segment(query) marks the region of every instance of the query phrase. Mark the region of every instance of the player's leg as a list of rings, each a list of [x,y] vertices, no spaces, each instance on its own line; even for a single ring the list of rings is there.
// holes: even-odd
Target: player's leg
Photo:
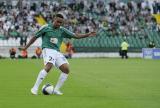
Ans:
[[[38,93],[38,89],[43,80],[47,75],[47,74],[51,69],[53,65],[52,63],[47,63],[44,68],[45,69],[42,69],[39,73],[36,81],[32,89],[31,90],[32,94],[36,94],[35,95]]]
[[[61,94],[60,89],[66,80],[67,80],[69,72],[69,64],[66,58],[64,57],[57,59],[56,64],[57,68],[58,66],[61,71],[61,73],[58,80],[56,85],[54,89],[54,92],[53,93],[58,95],[62,95],[62,92]]]
[[[36,81],[32,89],[31,88],[31,93],[36,95],[38,93],[38,89],[43,80],[47,75],[47,74],[51,69],[53,65],[54,63],[55,65],[55,62],[54,55],[52,51],[47,49],[44,49],[43,52],[43,57],[45,66],[44,69],[42,69],[39,73]]]
[[[126,59],[128,59],[127,51],[126,49],[125,54]]]
[[[126,50],[124,50],[124,58],[126,58]]]
[[[124,50],[122,50],[122,60],[124,57]]]
[[[61,73],[58,80],[56,85],[54,89],[54,94],[62,95],[63,93],[60,92],[60,89],[66,80],[67,80],[69,72],[69,67],[67,63],[66,63],[62,65],[58,68],[61,70]]]

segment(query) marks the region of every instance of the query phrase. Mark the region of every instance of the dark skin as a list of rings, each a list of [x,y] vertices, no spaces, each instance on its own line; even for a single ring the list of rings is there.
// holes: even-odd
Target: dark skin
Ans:
[[[76,33],[75,36],[76,39],[84,38],[89,37],[96,36],[96,32],[89,32],[91,33],[82,34]],[[63,24],[64,20],[65,19],[58,17],[57,16],[53,22],[54,27],[58,29],[62,24]],[[70,70],[69,71],[69,66],[66,62],[65,64],[62,64],[59,68],[61,71],[67,74],[68,74]],[[20,49],[23,50],[27,50],[27,48],[35,42],[37,38],[36,37],[32,37],[28,44],[23,48]],[[48,62],[45,66],[44,68],[47,73],[50,71],[53,66],[53,64]]]

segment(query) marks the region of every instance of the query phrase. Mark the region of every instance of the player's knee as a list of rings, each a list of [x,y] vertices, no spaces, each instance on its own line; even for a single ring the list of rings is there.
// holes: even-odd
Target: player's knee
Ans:
[[[47,63],[45,67],[45,71],[48,73],[51,69],[53,64],[51,63]]]
[[[70,70],[69,71],[69,67],[61,67],[60,70],[64,73],[69,74]]]
[[[70,71],[69,68],[65,68],[63,72],[67,74],[69,74]]]
[[[45,67],[45,71],[48,73],[51,69],[47,67]]]
[[[69,74],[70,70],[68,66],[69,65],[63,65],[59,67],[62,72],[68,74]]]

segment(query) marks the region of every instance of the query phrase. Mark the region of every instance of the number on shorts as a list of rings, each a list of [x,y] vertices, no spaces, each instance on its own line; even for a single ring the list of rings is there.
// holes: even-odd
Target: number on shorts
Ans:
[[[53,59],[50,55],[49,57],[49,61],[52,61]]]

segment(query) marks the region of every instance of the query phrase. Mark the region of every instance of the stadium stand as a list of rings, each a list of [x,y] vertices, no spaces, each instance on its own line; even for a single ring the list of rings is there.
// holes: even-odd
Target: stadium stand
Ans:
[[[55,13],[59,12],[63,14],[68,20],[64,26],[74,32],[88,32],[93,30],[97,31],[97,37],[91,38],[87,38],[79,40],[72,40],[72,43],[76,51],[82,52],[111,51],[118,51],[121,43],[125,38],[130,45],[130,50],[136,51],[140,51],[141,48],[148,47],[149,41],[155,41],[156,47],[160,47],[160,29],[159,25],[155,16],[160,14],[160,2],[152,2],[140,0],[131,0],[133,1],[125,0],[84,0],[86,1],[80,0],[61,0],[61,3],[57,0],[51,1],[53,0],[46,0],[45,2],[41,0],[40,4],[38,0],[33,1],[29,0],[30,1],[20,0],[15,0],[10,3],[6,0],[2,0],[0,3],[0,46],[5,47],[14,46],[18,48],[20,45],[21,37],[27,36],[27,42],[30,38],[30,36],[34,35],[34,32],[38,30],[42,23],[49,22],[53,17]],[[39,39],[31,46],[35,47],[41,45],[41,39]],[[154,12],[154,16],[152,15]]]

